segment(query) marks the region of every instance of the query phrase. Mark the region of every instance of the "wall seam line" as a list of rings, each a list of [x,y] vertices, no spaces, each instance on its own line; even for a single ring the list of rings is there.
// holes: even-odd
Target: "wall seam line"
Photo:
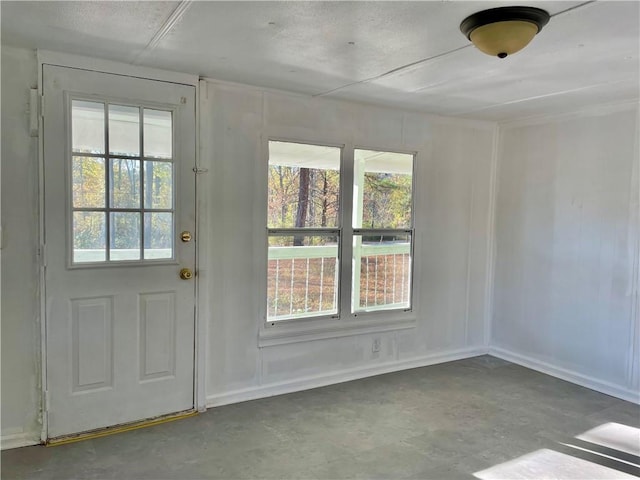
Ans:
[[[489,212],[487,230],[488,239],[487,244],[486,264],[485,291],[484,335],[484,345],[489,347],[492,342],[493,323],[495,288],[495,268],[497,259],[496,244],[496,232],[497,202],[499,190],[498,180],[499,178],[500,154],[500,144],[502,132],[500,125],[496,124],[494,128],[492,143],[493,144],[490,170],[489,201]]]
[[[629,288],[630,292],[630,320],[629,328],[630,332],[629,336],[630,342],[627,360],[627,383],[630,388],[638,387],[638,385],[634,385],[635,381],[638,358],[638,343],[639,315],[640,311],[638,286],[640,269],[640,188],[634,193],[634,182],[637,186],[638,177],[640,176],[640,134],[638,129],[640,128],[640,103],[636,108],[636,121],[634,149],[634,163],[632,166],[632,170],[630,182],[629,209],[629,227],[631,230],[631,240],[634,244],[632,252],[632,257],[631,276]],[[633,239],[635,235],[635,242]]]
[[[465,323],[464,327],[465,331],[465,344],[469,345],[469,326],[470,294],[471,272],[471,268],[473,224],[474,217],[473,213],[474,209],[475,191],[476,168],[474,168],[471,173],[470,184],[469,207],[469,215],[467,237],[467,247],[466,270],[465,315]],[[474,167],[477,167],[477,163],[474,162]]]

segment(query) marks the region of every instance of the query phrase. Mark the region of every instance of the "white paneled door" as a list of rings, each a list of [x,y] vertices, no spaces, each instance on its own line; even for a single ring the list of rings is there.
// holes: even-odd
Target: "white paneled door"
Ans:
[[[194,403],[194,320],[195,288],[193,274],[195,267],[195,90],[193,86],[45,65],[43,69],[44,159],[44,258],[46,298],[46,382],[48,437],[53,438],[191,409]]]

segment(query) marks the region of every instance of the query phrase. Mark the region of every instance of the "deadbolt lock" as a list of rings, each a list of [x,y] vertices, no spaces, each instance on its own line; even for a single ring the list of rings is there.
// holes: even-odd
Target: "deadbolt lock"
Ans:
[[[193,278],[193,272],[188,268],[182,268],[179,273],[180,278],[184,280],[189,280]]]
[[[189,242],[192,240],[192,236],[191,232],[187,231],[183,231],[180,235],[181,241],[187,243],[185,242]]]

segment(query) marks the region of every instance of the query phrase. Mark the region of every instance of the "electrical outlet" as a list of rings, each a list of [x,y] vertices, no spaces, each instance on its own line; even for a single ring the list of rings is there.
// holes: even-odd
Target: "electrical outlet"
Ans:
[[[372,353],[379,353],[380,351],[381,346],[381,342],[380,338],[374,338],[372,344]]]

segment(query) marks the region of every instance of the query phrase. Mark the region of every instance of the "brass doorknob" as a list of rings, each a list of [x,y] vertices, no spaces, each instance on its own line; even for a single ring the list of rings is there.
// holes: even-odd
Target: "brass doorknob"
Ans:
[[[180,278],[184,280],[188,280],[193,278],[193,272],[188,268],[182,268],[179,273]]]

